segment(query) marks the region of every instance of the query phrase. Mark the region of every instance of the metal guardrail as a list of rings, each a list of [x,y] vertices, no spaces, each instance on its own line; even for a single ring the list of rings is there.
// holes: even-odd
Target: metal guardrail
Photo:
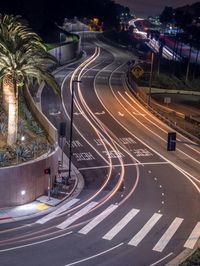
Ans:
[[[152,101],[151,102],[151,106],[148,105],[148,100],[149,96],[143,91],[139,90],[139,88],[133,79],[130,72],[128,72],[127,75],[126,83],[131,92],[135,95],[138,100],[152,113],[162,121],[174,129],[178,132],[182,134],[190,139],[195,142],[200,143],[200,139],[192,134],[188,132],[182,128],[178,126],[176,122],[172,121],[168,118],[166,118],[166,114],[167,114],[166,110],[163,109],[161,105],[158,105]],[[176,116],[176,112],[175,111],[172,115]]]

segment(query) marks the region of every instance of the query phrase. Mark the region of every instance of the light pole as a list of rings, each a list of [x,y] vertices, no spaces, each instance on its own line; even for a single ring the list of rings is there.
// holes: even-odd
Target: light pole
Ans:
[[[73,116],[74,100],[74,83],[81,83],[81,81],[79,80],[73,80],[72,83],[72,88],[71,103],[71,111],[70,120],[71,118],[70,125],[70,135],[69,150],[69,168],[68,172],[69,170],[68,179],[72,178],[71,177],[71,168],[72,152],[72,146],[73,130]],[[66,181],[67,183],[67,180]]]
[[[151,55],[151,68],[150,73],[149,88],[149,93],[148,102],[148,106],[150,106],[151,96],[152,81],[153,68],[154,58],[154,52],[152,52]]]
[[[59,33],[59,65],[61,65],[61,33]]]

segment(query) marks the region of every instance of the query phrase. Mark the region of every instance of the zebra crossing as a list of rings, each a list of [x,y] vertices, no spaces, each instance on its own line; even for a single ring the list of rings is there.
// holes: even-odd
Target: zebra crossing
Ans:
[[[160,238],[156,240],[157,242],[154,246],[152,250],[158,252],[162,252],[166,247],[175,235],[177,231],[181,226],[185,220],[176,216]],[[150,232],[152,230],[156,227],[157,223],[163,219],[163,215],[159,213],[154,213],[144,225],[140,229],[135,235],[131,236],[128,245],[136,247],[141,243]],[[116,223],[108,232],[102,236],[102,239],[110,241],[122,231],[130,222],[134,221],[134,218],[140,214],[141,210],[133,208],[125,214],[123,218]],[[118,207],[118,204],[111,204],[105,209],[96,216],[88,221],[88,223],[81,228],[78,232],[80,234],[87,235],[93,230],[109,216],[113,214]],[[100,203],[96,201],[91,201],[85,206],[66,219],[55,227],[62,230],[67,228],[75,222],[82,218],[85,214],[86,215],[94,208]],[[57,217],[58,214],[60,214],[74,205],[80,200],[78,199],[73,199],[68,202],[53,212],[36,221],[39,224],[43,224]],[[193,249],[195,245],[200,237],[200,222],[197,223],[194,228],[185,242],[183,246],[184,248]]]

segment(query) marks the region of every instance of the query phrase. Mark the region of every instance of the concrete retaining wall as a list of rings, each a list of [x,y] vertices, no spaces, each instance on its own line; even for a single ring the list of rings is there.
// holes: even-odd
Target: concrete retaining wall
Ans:
[[[81,51],[80,44],[80,38],[78,42],[72,42],[64,44],[59,47],[52,49],[49,53],[57,58],[58,62],[62,65],[63,64],[65,64],[75,58],[78,57]]]
[[[48,135],[49,140],[54,147],[54,151],[52,153],[43,155],[43,156],[35,160],[24,163],[19,165],[8,167],[4,167],[0,168],[0,208],[5,207],[10,207],[27,203],[31,202],[37,198],[42,195],[47,194],[48,188],[48,177],[44,175],[44,169],[50,167],[51,167],[51,177],[52,181],[57,172],[58,160],[59,156],[58,141],[58,135],[57,130],[43,114],[36,105],[31,96],[29,91],[25,89],[25,95],[29,106],[31,110],[34,115],[44,128]],[[75,58],[80,54],[80,38],[79,41],[66,44],[60,47],[54,49],[49,52],[56,57],[61,64],[65,64]],[[21,194],[22,191],[26,191],[24,195]]]
[[[48,190],[48,177],[44,175],[44,169],[51,166],[51,178],[53,179],[57,171],[58,153],[58,147],[52,153],[44,155],[36,160],[32,161],[16,166],[9,167],[5,167],[0,169],[0,183],[1,181],[0,190],[0,208],[5,207],[9,207],[24,204],[30,202],[34,200],[40,196],[45,194]],[[20,194],[23,191],[25,191],[25,195]]]
[[[58,144],[58,134],[57,130],[53,125],[39,109],[36,105],[28,89],[26,89],[25,92],[25,96],[28,103],[29,107],[31,110],[31,111],[36,118],[45,130],[47,132],[49,141],[53,144],[56,145]]]

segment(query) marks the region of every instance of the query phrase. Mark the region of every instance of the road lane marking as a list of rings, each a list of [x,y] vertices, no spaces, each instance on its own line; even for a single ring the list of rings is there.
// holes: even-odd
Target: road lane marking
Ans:
[[[51,241],[65,236],[73,233],[73,231],[69,231],[71,232],[68,232],[64,234],[54,237],[40,241],[28,244],[15,247],[9,248],[8,249],[0,250],[0,253],[4,252],[18,249],[27,247],[36,245]]]
[[[79,201],[80,200],[75,198],[65,204],[63,205],[59,208],[47,215],[36,221],[36,223],[43,224],[50,220],[54,218],[59,214],[68,209],[73,205]]]
[[[173,255],[173,252],[170,253],[161,259],[157,261],[150,265],[151,266],[155,266],[156,265],[170,256]]]
[[[123,164],[124,166],[128,166],[141,165],[156,165],[169,164],[169,162],[149,162],[147,163],[135,163]],[[84,170],[90,170],[95,169],[108,168],[111,166],[109,165],[106,165],[102,166],[88,167],[78,168],[79,171]],[[121,165],[119,164],[113,164],[112,167],[120,167]]]
[[[128,243],[130,245],[137,246],[150,231],[153,227],[159,220],[162,216],[162,214],[155,213],[142,228]]]
[[[115,205],[111,204],[110,206],[97,216],[90,222],[79,231],[79,233],[83,234],[87,234],[89,232],[102,221],[115,210],[118,206],[119,205]]]
[[[184,245],[185,248],[193,249],[196,243],[200,237],[200,223],[199,221],[193,230],[189,237]]]
[[[70,263],[71,264],[67,264],[64,266],[69,266],[81,263],[82,262],[89,260],[96,257],[100,256],[109,252],[125,244],[123,243],[121,243],[109,249],[94,255],[84,259]]]
[[[162,252],[163,250],[171,239],[183,221],[183,219],[181,218],[175,218],[174,220],[164,234],[154,247],[153,250],[155,251]]]
[[[96,85],[95,87],[95,91],[96,95],[104,108],[110,115],[121,127],[125,129],[126,133],[127,132],[133,137],[141,143],[143,144],[156,154],[161,158],[163,159],[170,164],[176,169],[184,175],[192,184],[197,190],[200,194],[200,189],[197,185],[192,179],[195,179],[195,181],[199,182],[199,180],[195,178],[195,177],[184,171],[179,167],[171,161],[169,160],[164,156],[160,154],[156,150],[151,147],[145,142],[140,138],[139,138],[134,134],[117,119],[115,117],[109,110],[102,101],[99,95],[98,96]],[[116,98],[117,98],[114,92],[113,93]],[[137,118],[136,120],[139,122],[139,121]],[[192,157],[189,158],[193,159]],[[196,159],[195,161],[197,161],[199,163]]]
[[[65,229],[66,228],[74,222],[86,214],[94,207],[99,203],[97,202],[91,202],[82,209],[70,217],[66,219],[66,220],[57,226],[57,228],[61,229]]]
[[[140,210],[136,209],[133,209],[127,213],[111,230],[103,236],[103,239],[110,240],[112,240],[126,225],[130,222],[133,217],[135,217]]]

